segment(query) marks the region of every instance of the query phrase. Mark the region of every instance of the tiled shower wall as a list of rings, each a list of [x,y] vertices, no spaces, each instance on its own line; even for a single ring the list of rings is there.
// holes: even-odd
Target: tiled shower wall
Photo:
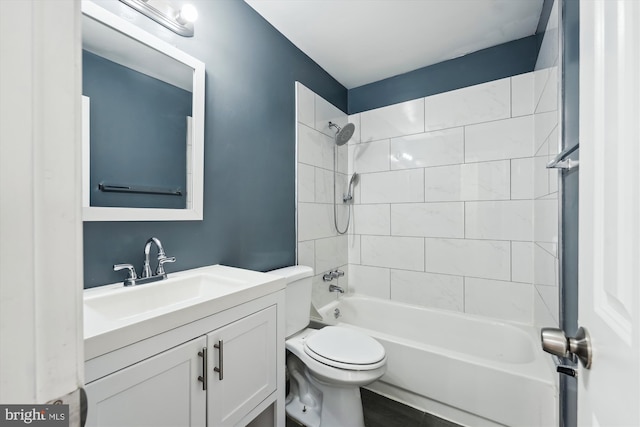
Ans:
[[[350,145],[349,170],[362,174],[354,208],[354,225],[349,242],[349,291],[408,303],[529,323],[533,321],[534,296],[532,254],[534,218],[534,75],[529,73],[361,113],[350,118],[361,130],[360,140]]]
[[[335,299],[336,295],[328,292],[328,285],[322,281],[322,273],[338,268],[345,272],[348,263],[347,236],[338,234],[334,226],[333,197],[334,141],[335,130],[328,127],[329,120],[341,127],[347,123],[347,115],[301,84],[296,82],[297,151],[297,263],[314,268],[313,302],[317,308]],[[345,188],[347,181],[347,145],[337,148],[337,167],[336,188],[341,189]],[[339,227],[343,230],[347,222],[348,207],[342,203],[342,190],[335,196],[340,200],[337,208]],[[346,287],[346,275],[339,281]]]
[[[540,161],[536,154],[549,136],[539,143],[538,119],[533,114],[545,93],[535,91],[537,74],[529,73],[360,113],[349,118],[356,126],[356,133],[348,145],[348,152],[339,149],[338,200],[342,198],[348,179],[353,172],[359,173],[348,236],[339,236],[333,227],[332,180],[333,133],[325,124],[329,119],[343,125],[347,118],[303,86],[298,87],[298,262],[315,267],[314,305],[320,306],[336,298],[321,279],[322,272],[338,267],[347,274],[337,282],[351,292],[409,303],[533,324],[541,298],[534,284],[536,278],[544,276],[534,272],[534,255],[540,243],[556,241],[557,210],[542,208],[554,201],[545,199],[538,210],[534,170]],[[340,202],[339,225],[345,227],[348,208]]]

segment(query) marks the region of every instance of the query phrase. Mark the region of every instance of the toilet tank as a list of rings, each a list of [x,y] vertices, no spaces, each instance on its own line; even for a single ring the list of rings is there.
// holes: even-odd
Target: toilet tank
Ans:
[[[286,331],[285,336],[288,337],[301,330],[307,327],[310,321],[310,313],[312,289],[313,269],[307,266],[298,265],[282,268],[268,272],[285,278],[287,282],[285,293],[285,317]]]

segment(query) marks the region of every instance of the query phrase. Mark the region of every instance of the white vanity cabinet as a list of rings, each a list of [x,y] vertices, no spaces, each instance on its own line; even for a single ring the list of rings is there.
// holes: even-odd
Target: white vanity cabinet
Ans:
[[[283,292],[278,292],[240,305],[97,357],[86,362],[88,409],[87,427],[181,426],[218,427],[245,426],[266,410],[271,410],[268,425],[284,425],[284,337]]]
[[[202,374],[202,362],[198,354],[206,345],[206,337],[200,337],[154,356],[86,385],[88,400],[87,426],[147,426],[151,427],[200,426],[206,426],[206,392],[196,378]]]
[[[235,426],[252,409],[276,390],[276,324],[275,307],[271,307],[207,334],[209,360],[208,397],[208,426]]]

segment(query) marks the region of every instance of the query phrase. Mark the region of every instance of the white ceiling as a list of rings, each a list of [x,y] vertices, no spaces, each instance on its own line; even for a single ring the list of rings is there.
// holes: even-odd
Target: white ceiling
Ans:
[[[348,89],[380,80],[534,34],[536,30],[544,0],[244,0],[298,47]]]

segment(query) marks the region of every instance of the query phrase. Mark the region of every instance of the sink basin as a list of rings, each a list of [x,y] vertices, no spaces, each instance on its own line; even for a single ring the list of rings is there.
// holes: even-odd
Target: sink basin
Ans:
[[[120,289],[122,292],[113,292],[98,296],[85,298],[85,307],[92,309],[106,318],[114,320],[124,320],[135,317],[145,317],[151,312],[171,311],[183,306],[188,306],[203,300],[219,297],[233,291],[243,284],[238,281],[221,280],[204,274],[198,274],[186,277],[170,278],[162,281]]]
[[[167,331],[284,288],[284,279],[269,274],[219,265],[206,267],[170,274],[166,280],[128,287],[120,283],[84,290],[84,319],[85,361],[133,343]]]

